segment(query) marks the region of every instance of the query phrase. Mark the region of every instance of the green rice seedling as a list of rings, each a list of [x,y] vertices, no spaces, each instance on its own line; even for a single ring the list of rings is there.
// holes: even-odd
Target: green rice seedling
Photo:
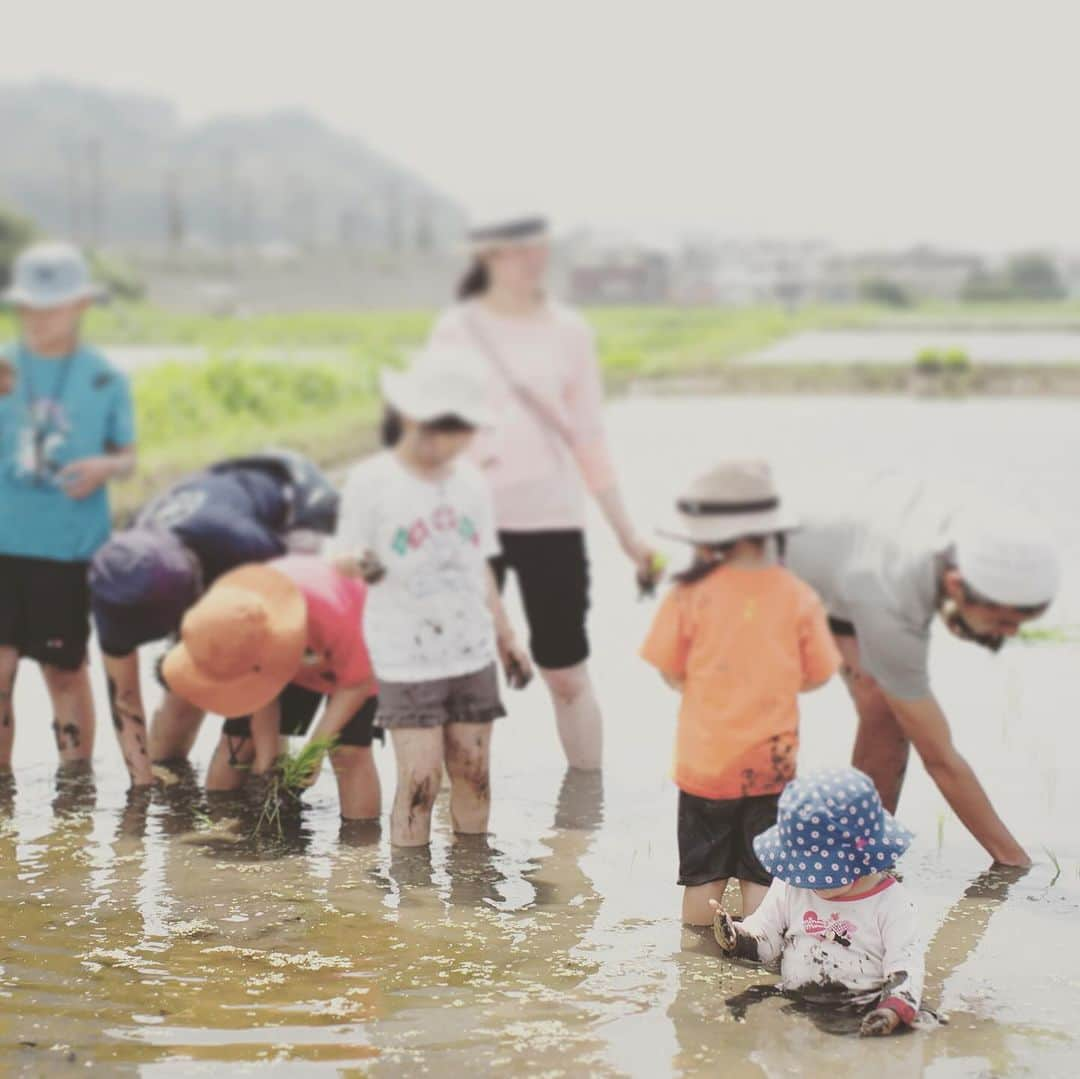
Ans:
[[[254,835],[259,835],[270,829],[280,838],[284,833],[282,814],[283,805],[298,802],[303,791],[311,782],[325,758],[337,744],[337,738],[311,739],[296,753],[285,752],[278,760],[266,783],[266,788],[259,815],[254,828]]]
[[[1054,852],[1049,848],[1044,846],[1044,850],[1054,867],[1055,871],[1054,875],[1049,883],[1049,887],[1053,887],[1057,882],[1061,875],[1062,870],[1058,859]]]
[[[1059,644],[1080,643],[1080,626],[1072,625],[1064,626],[1025,626],[1020,629],[1017,639],[1026,644]]]

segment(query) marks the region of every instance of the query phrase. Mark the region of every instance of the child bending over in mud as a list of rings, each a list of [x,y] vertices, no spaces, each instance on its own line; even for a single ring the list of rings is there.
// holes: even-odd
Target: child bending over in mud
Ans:
[[[891,1034],[902,1024],[911,1025],[918,1015],[924,978],[924,956],[916,930],[916,909],[898,880],[887,873],[911,842],[911,835],[884,810],[872,780],[854,768],[822,772],[791,782],[779,800],[778,824],[753,840],[758,859],[775,878],[762,905],[751,915],[738,924],[713,900],[715,936],[726,955],[767,964],[780,958],[781,990],[815,1002],[868,1009],[859,1032],[870,1037]]]
[[[672,535],[695,546],[695,560],[663,602],[641,653],[682,696],[676,735],[674,778],[680,790],[678,816],[679,884],[683,886],[683,922],[704,927],[713,922],[709,901],[721,899],[730,878],[740,881],[743,915],[751,913],[763,899],[772,878],[755,856],[751,841],[775,822],[779,794],[794,775],[798,736],[798,693],[824,684],[841,663],[821,605],[813,591],[777,562],[784,535],[795,523],[782,509],[767,463],[734,460],[698,479],[678,501],[679,525]]]
[[[397,786],[391,818],[391,840],[398,846],[421,846],[429,843],[432,809],[446,766],[451,786],[450,808],[454,831],[463,834],[485,834],[490,812],[489,762],[492,721],[505,714],[499,698],[496,661],[501,656],[512,685],[523,685],[531,676],[530,659],[518,644],[502,606],[488,560],[498,553],[491,492],[481,472],[461,458],[476,428],[490,424],[483,359],[466,350],[433,344],[404,372],[385,372],[382,390],[388,407],[387,449],[353,468],[345,486],[336,543],[338,569],[364,576],[370,585],[362,621],[380,692],[376,723],[390,732],[397,762]]]

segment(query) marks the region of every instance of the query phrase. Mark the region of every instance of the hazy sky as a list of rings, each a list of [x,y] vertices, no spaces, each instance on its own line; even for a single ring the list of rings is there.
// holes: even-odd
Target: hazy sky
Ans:
[[[152,93],[173,100],[186,118],[300,105],[416,169],[471,208],[516,204],[543,207],[563,226],[586,223],[668,233],[696,225],[733,234],[794,234],[825,237],[845,245],[923,240],[991,248],[1032,243],[1080,247],[1080,154],[1077,150],[1077,113],[1080,102],[1080,5],[1073,0],[700,0],[384,0],[35,0],[31,3],[2,0],[5,28],[1,76],[6,82],[48,76]]]

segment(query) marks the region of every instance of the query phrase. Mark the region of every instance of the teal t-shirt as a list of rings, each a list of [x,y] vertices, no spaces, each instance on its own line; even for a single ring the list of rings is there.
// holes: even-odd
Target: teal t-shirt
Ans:
[[[16,368],[15,388],[0,400],[0,555],[31,557],[65,562],[88,561],[110,533],[109,497],[104,487],[81,501],[68,496],[58,476],[68,463],[127,447],[134,442],[133,412],[128,378],[111,366],[98,351],[84,345],[66,359],[43,359],[18,344],[0,350]]]

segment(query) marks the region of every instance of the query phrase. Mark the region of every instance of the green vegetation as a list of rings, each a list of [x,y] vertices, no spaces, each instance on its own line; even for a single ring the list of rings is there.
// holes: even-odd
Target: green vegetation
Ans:
[[[963,349],[942,349],[928,348],[921,351],[915,359],[915,368],[921,373],[934,375],[939,374],[964,374],[969,372],[972,366],[970,358]]]
[[[737,357],[762,348],[787,335],[810,329],[856,328],[872,325],[881,312],[869,306],[812,307],[791,312],[778,307],[728,308],[608,308],[589,311],[589,321],[596,330],[601,361],[609,383],[616,385],[630,379],[711,374]]]
[[[980,270],[973,272],[963,288],[962,298],[969,302],[1032,301],[1060,301],[1066,296],[1066,289],[1052,260],[1039,253],[1025,253],[1012,256],[1001,271]]]
[[[1022,626],[1019,632],[1018,639],[1025,644],[1063,644],[1080,643],[1080,626]]]
[[[326,756],[332,752],[336,744],[336,738],[324,739],[311,739],[296,753],[285,753],[279,759],[273,771],[267,778],[265,794],[260,813],[253,830],[253,837],[261,835],[267,830],[272,830],[279,838],[285,833],[282,815],[283,809],[296,807],[304,790],[309,786],[322,764]]]
[[[1061,875],[1061,868],[1059,860],[1054,851],[1044,845],[1044,851],[1050,859],[1055,871],[1053,876],[1049,883],[1048,887],[1052,888],[1057,882]]]
[[[181,359],[139,369],[133,380],[139,426],[140,466],[137,477],[116,492],[120,519],[166,481],[222,456],[247,452],[272,443],[289,445],[326,465],[347,461],[372,447],[379,410],[377,372],[421,345],[434,317],[430,311],[328,312],[224,317],[167,311],[142,303],[118,303],[93,310],[87,318],[87,338],[103,346],[143,346],[206,350],[207,360]],[[717,392],[909,393],[912,369],[890,364],[738,365],[730,361],[798,331],[892,325],[1029,325],[1033,323],[1080,326],[1080,303],[1018,305],[921,304],[908,310],[868,305],[800,308],[606,308],[589,312],[608,386],[615,389],[635,380],[652,379],[659,388],[701,382]],[[938,375],[924,380],[921,392],[1080,392],[1080,369],[973,367],[965,354],[937,352],[917,358],[916,372]],[[9,313],[0,312],[0,343],[15,332]]]
[[[877,304],[888,307],[899,308],[911,307],[914,301],[911,295],[903,285],[896,281],[886,277],[870,277],[861,282],[859,286],[859,297],[866,303]]]
[[[343,461],[367,451],[371,447],[379,409],[375,364],[359,361],[309,361],[297,362],[217,356],[200,363],[171,362],[154,367],[135,375],[134,390],[139,432],[140,466],[136,477],[118,489],[115,507],[122,518],[166,482],[224,456],[245,453],[272,443],[290,446],[325,464]]]

